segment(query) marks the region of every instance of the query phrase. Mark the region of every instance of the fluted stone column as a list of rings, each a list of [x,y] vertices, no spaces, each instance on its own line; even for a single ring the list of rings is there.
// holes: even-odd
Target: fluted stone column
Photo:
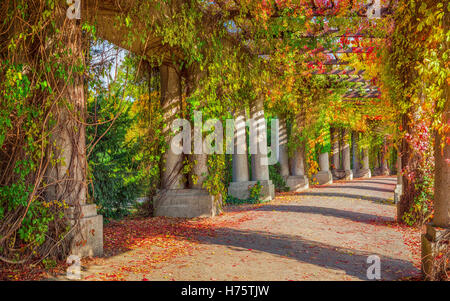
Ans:
[[[251,115],[250,141],[252,168],[252,181],[258,182],[262,185],[261,196],[261,200],[265,201],[273,199],[275,196],[275,189],[269,177],[268,155],[267,138],[267,132],[266,123],[264,115],[264,105],[263,98],[259,97],[254,102],[250,109]]]
[[[304,176],[305,173],[304,168],[304,148],[302,145],[298,147],[297,151],[294,152],[292,159],[291,170],[291,174],[294,176]]]
[[[268,166],[261,166],[261,159],[264,160],[264,155],[260,154],[252,155],[252,181],[249,180],[248,153],[246,138],[246,124],[244,111],[242,110],[236,114],[235,119],[234,152],[232,159],[233,161],[233,180],[230,184],[228,190],[228,194],[239,199],[248,199],[250,196],[249,189],[259,181],[262,186],[261,195],[261,200],[271,200],[274,196],[274,187],[269,179]],[[256,114],[257,109],[251,109],[252,116],[260,117],[258,119],[249,123],[250,127],[254,126],[255,130],[249,129],[254,136],[253,139],[258,139],[258,134],[257,121],[260,127],[264,126],[265,130],[265,123],[261,126],[261,113]],[[258,141],[250,141],[253,145],[253,149]],[[267,146],[267,134],[263,138]],[[264,112],[262,109],[262,118],[264,118]],[[255,151],[260,148],[254,149],[252,150]],[[267,154],[265,158],[267,162]],[[255,166],[257,162],[259,166]],[[268,170],[266,172],[264,167]]]
[[[315,179],[319,185],[331,184],[333,181],[333,177],[331,172],[329,168],[329,156],[328,152],[323,153],[319,154],[319,168],[320,168],[319,172],[315,175]]]
[[[248,154],[247,149],[246,130],[246,126],[245,109],[235,113],[235,128],[233,146],[234,144],[234,152],[232,156],[232,181],[229,186],[228,190],[228,194],[236,198],[241,199],[246,199],[249,197],[249,193],[248,188],[251,184],[249,180]]]
[[[400,201],[400,197],[401,197],[403,191],[402,184],[403,181],[402,172],[401,155],[400,150],[398,150],[397,155],[397,163],[396,161],[397,169],[397,182],[396,187],[394,193],[394,201],[396,204]]]
[[[233,182],[245,182],[249,181],[248,155],[247,148],[246,130],[246,126],[245,111],[243,110],[236,116],[235,121],[235,126],[234,153],[232,156],[232,172]]]
[[[387,160],[388,151],[387,148],[387,142],[385,137],[381,152],[381,164],[380,171],[381,175],[390,175],[390,173]]]
[[[203,184],[207,179],[209,174],[208,167],[208,154],[204,152],[203,145],[204,132],[203,131],[203,120],[201,112],[194,111],[193,121],[191,125],[191,148],[194,151],[189,153],[189,160],[192,168],[188,176],[190,189],[204,189]]]
[[[450,141],[450,134],[447,134],[446,139],[443,138],[439,135],[437,135],[435,145],[435,162],[436,160],[435,169],[435,194],[434,205],[435,213],[433,219],[433,224],[443,228],[450,228],[450,146],[447,141]],[[449,102],[447,99],[446,113],[444,116],[447,120],[447,124],[450,124],[450,113]],[[442,140],[444,140],[444,148],[441,149]]]
[[[331,129],[332,139],[332,151],[331,149],[332,157],[332,161],[333,166],[332,168],[333,174],[336,178],[340,177],[338,175],[338,171],[340,168],[340,154],[339,135],[339,131],[336,127]]]
[[[179,115],[181,111],[181,78],[173,66],[164,65],[160,67],[161,87],[161,102],[164,118],[165,126],[163,130],[163,134],[166,139],[167,149],[162,157],[163,165],[161,175],[161,189],[184,189],[186,182],[182,173],[184,156],[184,153],[177,154],[173,152],[171,145],[172,139],[175,133],[172,133],[171,128],[171,124],[175,119],[180,117]],[[182,150],[182,143],[180,139],[178,147]]]
[[[181,111],[181,78],[174,66],[164,65],[160,66],[161,88],[161,101],[165,122],[165,126],[163,132],[168,148],[162,157],[161,188],[159,192],[154,199],[154,208],[155,216],[161,216],[191,218],[198,217],[210,217],[217,214],[218,206],[215,197],[210,195],[207,190],[203,189],[203,184],[208,174],[207,161],[207,155],[202,151],[197,154],[191,154],[189,157],[193,165],[189,181],[189,187],[187,187],[187,182],[182,172],[185,154],[182,152],[175,151],[174,147],[179,150],[183,150],[182,139],[177,140],[178,145],[173,144],[172,140],[175,133],[172,133],[171,126],[174,120],[181,117],[179,115]],[[202,135],[202,130],[200,127],[200,135]],[[195,180],[191,178],[194,176]]]
[[[364,148],[362,151],[362,168],[359,173],[359,177],[364,178],[371,178],[371,174],[369,162],[369,152],[368,148]]]
[[[348,139],[348,134],[349,132],[346,128],[343,132],[343,166],[345,173],[345,179],[348,180],[352,180],[353,178],[353,173],[351,169],[350,154],[350,147]]]
[[[288,139],[285,120],[283,118],[280,122],[279,139],[279,153],[280,173],[283,178],[284,179],[289,190],[297,192],[308,188],[308,180],[304,173],[304,169],[303,148],[301,147],[295,152],[292,158],[288,158],[288,152],[287,145]]]
[[[252,160],[252,181],[265,181],[269,180],[269,172],[267,152],[267,132],[266,123],[264,115],[263,98],[258,98],[254,103],[251,109],[251,131],[253,134],[253,136],[251,132],[250,138],[251,148],[253,148],[251,156]]]
[[[206,154],[192,154],[191,156],[190,154],[190,159],[192,166],[192,168],[191,173],[189,179],[189,187],[192,189],[203,189],[203,184],[207,178],[208,176],[208,164],[207,166],[208,155]]]
[[[87,193],[87,179],[86,132],[85,120],[86,116],[86,100],[83,76],[73,70],[68,75],[68,81],[59,81],[60,97],[65,102],[57,102],[51,109],[56,121],[55,127],[51,129],[52,133],[49,148],[53,159],[47,168],[44,180],[48,185],[45,192],[45,198],[49,201],[67,202],[68,207],[65,213],[70,222],[72,228],[69,234],[71,239],[70,253],[79,257],[94,256],[101,256],[103,252],[103,217],[97,214],[96,205],[86,203]],[[72,50],[69,54],[73,61],[84,61],[81,25],[74,21],[66,20],[65,9],[63,5],[55,8],[57,27],[60,31],[50,38],[62,41],[67,48]],[[51,42],[46,51],[53,51]]]
[[[288,139],[285,119],[281,119],[279,123],[279,156],[280,170],[280,174],[285,180],[289,177],[290,173],[289,162],[287,145]]]
[[[450,134],[448,131],[445,136],[439,133],[436,134],[435,141],[435,148],[434,152],[435,160],[434,212],[434,216],[431,223],[427,224],[426,229],[426,233],[422,234],[422,271],[426,279],[433,280],[430,276],[434,273],[445,273],[441,265],[441,270],[436,271],[435,259],[444,249],[443,244],[438,245],[444,241],[443,237],[450,231],[450,146],[448,142],[450,139]],[[448,97],[444,109],[442,122],[445,124],[450,124],[450,102]],[[441,149],[442,143],[444,147]]]
[[[354,177],[357,177],[359,173],[360,165],[359,167],[359,163],[358,141],[358,132],[354,131],[352,133],[352,161],[353,169],[352,169]]]
[[[325,153],[321,153],[319,156],[319,165],[320,171],[328,172],[329,170],[329,156],[327,152]]]
[[[175,213],[170,213],[170,216],[181,217],[212,217],[220,213],[221,210],[222,196],[220,195],[216,198],[210,195],[203,185],[207,179],[209,174],[208,167],[208,154],[192,154],[190,157],[192,168],[190,175],[190,184],[189,189],[185,189],[178,191],[172,191],[174,198],[185,206],[186,206],[184,212],[171,211]]]
[[[290,176],[286,180],[286,184],[290,189],[292,191],[298,192],[308,188],[309,186],[309,182],[307,176],[305,175],[304,158],[304,148],[303,144],[300,144],[290,160]]]

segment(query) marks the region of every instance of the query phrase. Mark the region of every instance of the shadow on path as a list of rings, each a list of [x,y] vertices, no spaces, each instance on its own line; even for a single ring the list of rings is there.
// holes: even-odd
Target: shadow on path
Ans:
[[[412,274],[418,270],[410,262],[403,260],[380,255],[374,252],[361,251],[343,247],[339,247],[305,239],[300,236],[292,235],[284,235],[257,231],[241,230],[230,228],[221,228],[217,230],[217,236],[200,238],[204,243],[220,245],[223,245],[235,251],[249,252],[249,250],[270,253],[275,255],[284,256],[302,262],[330,269],[345,271],[346,274],[356,277],[362,280],[367,280],[367,268],[371,265],[367,264],[368,256],[375,255],[379,256],[381,260],[382,272],[380,277],[384,280],[394,280]]]
[[[301,213],[316,214],[352,220],[353,221],[363,223],[370,223],[375,220],[384,221],[395,221],[395,219],[393,218],[363,213],[351,211],[342,210],[333,208],[312,206],[296,205],[265,205],[254,210],[257,211],[269,211],[292,212]]]
[[[397,183],[397,180],[393,181],[389,181],[388,179],[383,179],[389,182],[380,181],[370,180],[360,180],[356,179],[352,181],[340,182],[344,184],[347,183],[363,183],[372,184],[389,185],[394,185],[394,187]]]
[[[360,199],[370,201],[377,203],[385,203],[394,204],[393,200],[372,196],[368,196],[355,194],[351,194],[330,192],[318,192],[304,191],[306,192],[301,192],[297,194],[300,195],[312,196],[327,197],[339,197],[355,199]]]
[[[394,193],[394,189],[382,188],[375,187],[371,186],[365,186],[361,185],[361,186],[348,185],[342,186],[335,185],[331,184],[333,185],[321,186],[320,189],[331,189],[335,188],[336,189],[354,189],[367,190],[371,190],[375,191],[382,192]]]

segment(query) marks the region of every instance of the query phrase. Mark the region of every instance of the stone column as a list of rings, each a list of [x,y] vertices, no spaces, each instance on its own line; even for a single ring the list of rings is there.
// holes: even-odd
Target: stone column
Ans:
[[[262,185],[261,196],[261,200],[265,201],[273,199],[275,196],[274,186],[269,177],[267,137],[267,132],[266,123],[264,115],[264,105],[263,98],[259,97],[254,102],[250,109],[251,114],[250,129],[250,146],[252,166],[252,182],[258,182]]]
[[[235,125],[234,154],[232,156],[232,172],[233,182],[245,182],[249,181],[248,155],[247,149],[246,130],[245,112],[242,111],[236,116]]]
[[[190,182],[190,189],[186,188],[186,180],[182,173],[183,163],[185,156],[182,152],[178,154],[171,146],[175,146],[178,150],[182,150],[182,140],[179,140],[178,145],[172,145],[172,140],[175,133],[172,133],[171,126],[173,121],[178,118],[181,111],[181,78],[174,66],[164,65],[160,66],[161,88],[161,102],[165,120],[165,125],[163,132],[168,148],[162,157],[161,188],[159,192],[154,199],[154,208],[155,216],[181,217],[183,218],[206,217],[214,216],[217,212],[216,199],[207,190],[203,189],[203,184],[208,174],[207,161],[207,154],[201,153],[190,155],[190,159],[193,164]],[[197,179],[193,182],[192,174]]]
[[[250,181],[249,176],[248,155],[246,133],[245,111],[243,110],[236,114],[235,121],[234,149],[234,153],[232,158],[233,172],[232,170],[233,180],[230,184],[228,190],[228,194],[236,198],[244,200],[249,198],[249,189],[257,183],[257,180]],[[274,193],[273,185],[271,187],[267,181],[261,180],[260,183],[264,184],[261,193],[261,199],[270,200],[268,196],[273,197],[273,196],[268,189],[272,188]],[[281,150],[280,155],[281,157]]]
[[[331,130],[332,144],[332,161],[333,167],[332,169],[334,177],[338,178],[338,171],[340,168],[340,156],[339,137],[339,130],[336,128],[332,128]]]
[[[346,129],[344,130],[343,131],[343,166],[345,173],[345,179],[348,180],[352,180],[353,178],[353,173],[351,169],[350,156],[350,147],[349,143],[348,138],[349,131]]]
[[[232,156],[232,181],[229,186],[228,190],[228,194],[235,198],[242,199],[246,199],[249,197],[249,193],[248,188],[251,184],[249,181],[249,175],[248,158],[246,134],[246,125],[245,110],[241,110],[235,114],[235,124],[234,139],[233,143],[234,147],[234,152]]]
[[[399,203],[403,190],[402,185],[403,180],[402,173],[401,155],[400,148],[397,152],[397,163],[396,161],[397,169],[397,184],[394,193],[394,201],[396,204]]]
[[[358,142],[358,132],[354,131],[352,131],[352,161],[353,169],[352,169],[354,177],[355,177],[358,175],[360,167],[359,166],[359,161]]]
[[[192,166],[191,174],[190,175],[189,180],[190,188],[193,189],[204,189],[203,184],[207,178],[208,176],[208,155],[206,154],[192,154],[191,156],[190,154],[190,159]]]
[[[327,152],[325,153],[321,153],[319,156],[319,165],[320,171],[327,172],[329,171],[329,156]]]
[[[294,153],[292,159],[291,170],[291,174],[294,176],[304,176],[305,173],[304,168],[304,148],[301,144],[296,151]]]
[[[265,181],[269,180],[269,173],[267,153],[267,132],[266,123],[264,115],[263,98],[258,98],[254,103],[251,109],[251,120],[250,147],[252,152],[251,156],[252,160],[252,181]]]
[[[304,158],[304,148],[303,144],[300,144],[290,160],[290,176],[286,180],[286,185],[289,187],[290,191],[298,192],[308,188],[309,186],[309,182],[307,176],[305,175]]]
[[[328,152],[324,153],[319,154],[319,165],[320,171],[316,174],[314,178],[317,182],[320,185],[331,184],[333,181],[333,177],[330,170],[329,169],[329,156]]]
[[[371,174],[369,162],[369,152],[368,148],[364,148],[362,151],[362,168],[359,173],[359,177],[364,178],[371,178]]]
[[[447,134],[447,142],[444,142],[444,149],[439,148],[443,139],[437,134],[435,145],[435,160],[436,164],[435,171],[435,193],[434,206],[435,212],[433,220],[434,225],[444,228],[450,228],[450,145],[447,143],[450,139],[450,134]],[[447,124],[449,124],[450,118],[447,118]],[[446,114],[450,115],[448,109]]]
[[[387,146],[387,142],[385,137],[384,140],[381,152],[381,165],[380,169],[381,175],[390,175],[390,173],[387,160],[388,151]]]
[[[192,168],[188,177],[190,189],[204,189],[203,185],[207,178],[209,173],[208,168],[208,154],[204,152],[203,145],[203,140],[204,136],[203,129],[203,122],[202,113],[195,111],[191,119],[193,119],[193,122],[191,122],[191,152],[193,148],[193,153],[189,153],[189,160]],[[194,78],[190,78],[189,81],[190,82],[199,78],[202,74],[197,76],[191,75]],[[189,85],[187,89],[189,95],[191,88]]]
[[[289,177],[290,173],[289,166],[289,162],[287,145],[288,139],[285,119],[281,119],[279,125],[279,156],[280,170],[280,174],[285,180]]]
[[[161,87],[161,102],[164,118],[165,126],[163,130],[163,134],[166,139],[167,149],[162,157],[163,162],[161,176],[161,188],[170,190],[177,189],[185,189],[185,182],[186,182],[182,173],[184,156],[184,153],[176,154],[172,151],[171,144],[174,134],[171,130],[171,124],[175,119],[180,117],[179,115],[181,111],[181,78],[173,66],[164,65],[160,67]],[[178,148],[182,149],[181,140]]]
[[[435,259],[439,253],[445,251],[444,236],[447,235],[447,241],[450,228],[450,146],[448,142],[450,139],[450,132],[447,131],[444,136],[440,133],[436,133],[435,142],[435,151],[434,149],[435,162],[434,210],[435,210],[433,219],[431,223],[427,224],[426,231],[422,236],[422,271],[427,280],[433,280],[433,274],[442,273],[446,271],[436,269]],[[450,124],[450,101],[447,97],[443,115],[443,124]],[[445,146],[442,148],[442,142]],[[447,91],[448,96],[448,87],[446,87]]]
[[[56,125],[51,131],[51,150],[54,160],[50,163],[46,172],[45,181],[49,185],[46,190],[46,200],[53,201],[65,202],[70,206],[65,213],[74,229],[71,233],[72,242],[71,247],[71,254],[81,257],[92,256],[101,256],[103,252],[103,219],[101,215],[97,215],[96,204],[87,204],[87,183],[86,179],[87,169],[86,144],[86,128],[84,124],[86,117],[86,101],[83,76],[76,72],[68,73],[68,79],[59,83],[61,100],[52,108],[56,121]],[[49,38],[62,41],[67,49],[71,49],[70,58],[73,62],[84,62],[81,25],[74,21],[67,21],[64,6],[56,8],[56,13],[61,14],[58,20],[60,32]]]

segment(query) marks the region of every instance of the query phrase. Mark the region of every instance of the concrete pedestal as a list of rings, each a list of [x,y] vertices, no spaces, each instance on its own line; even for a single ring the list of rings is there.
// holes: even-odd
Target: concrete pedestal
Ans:
[[[231,182],[228,190],[228,194],[236,198],[243,200],[250,198],[250,188],[257,184],[259,182],[262,187],[261,189],[260,198],[261,201],[268,201],[272,200],[275,196],[275,188],[271,180],[264,180],[260,181],[257,181],[235,182]]]
[[[345,170],[339,169],[341,170],[334,170],[332,171],[332,175],[334,180],[353,180],[354,176],[354,174],[352,170]]]
[[[357,176],[359,178],[371,178],[371,170],[369,169],[360,169]]]
[[[394,192],[394,203],[397,204],[401,201],[400,200],[402,193],[402,186],[401,184],[397,184],[395,189]]]
[[[154,201],[154,208],[155,216],[179,217],[182,218],[209,217],[215,216],[218,212],[218,207],[213,197],[206,190],[200,189],[176,189],[172,190],[160,190]]]
[[[332,174],[333,180],[338,180],[343,178],[344,176],[344,171],[342,170],[337,169],[333,169],[331,172]]]
[[[290,188],[288,189],[293,192],[299,192],[309,188],[309,182],[307,176],[303,176],[291,176],[285,177],[286,186]]]
[[[443,238],[445,233],[450,230],[450,229],[439,228],[434,226],[431,224],[427,224],[424,232],[426,232],[422,234],[422,262],[421,266],[422,272],[426,280],[436,280],[432,278],[435,274],[446,271],[437,271],[435,263],[436,257],[445,250],[446,246],[445,244],[439,244],[439,240]]]
[[[318,183],[318,185],[332,184],[333,182],[333,177],[331,172],[329,171],[320,171],[314,176]]]
[[[351,170],[345,170],[345,175],[344,179],[347,180],[353,180],[353,171]]]
[[[72,226],[74,226],[73,233],[74,236],[72,242],[71,251],[71,255],[75,255],[81,258],[91,256],[103,256],[103,217],[97,214],[96,205],[94,204],[85,204],[80,206],[80,212],[78,213],[78,209],[71,207],[68,209],[67,216],[71,222]]]

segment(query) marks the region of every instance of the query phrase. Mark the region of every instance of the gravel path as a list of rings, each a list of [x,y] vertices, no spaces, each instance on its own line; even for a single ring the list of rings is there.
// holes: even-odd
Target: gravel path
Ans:
[[[368,256],[375,255],[381,259],[381,280],[394,280],[418,275],[417,256],[409,245],[417,245],[420,234],[415,230],[398,227],[395,223],[395,207],[392,202],[396,179],[392,177],[378,177],[369,179],[340,182],[330,185],[311,188],[301,193],[291,193],[279,194],[275,200],[265,205],[230,207],[220,217],[190,221],[171,220],[170,227],[186,227],[187,231],[169,230],[166,235],[171,243],[153,239],[151,243],[134,245],[124,250],[110,253],[107,258],[95,259],[84,263],[83,279],[90,280],[313,280],[367,280]],[[148,239],[156,234],[152,233],[139,239]],[[113,244],[109,249],[114,250]],[[127,226],[126,222],[120,225]]]

